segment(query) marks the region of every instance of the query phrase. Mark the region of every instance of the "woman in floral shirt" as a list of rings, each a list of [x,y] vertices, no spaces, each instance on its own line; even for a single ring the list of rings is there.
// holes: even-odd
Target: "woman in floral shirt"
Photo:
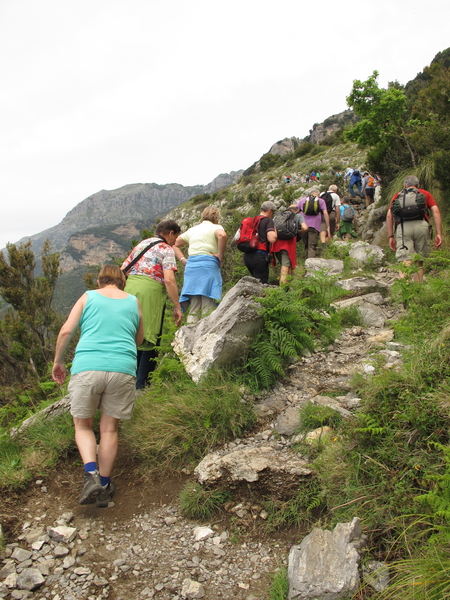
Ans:
[[[141,241],[132,251],[121,267],[123,269],[147,246],[154,242],[158,242],[144,254],[141,259],[137,261],[127,273],[128,277],[125,291],[137,297],[141,303],[144,323],[144,341],[138,348],[138,363],[136,379],[136,389],[144,388],[148,382],[148,375],[156,366],[155,359],[157,355],[157,348],[162,329],[167,294],[174,305],[174,321],[178,327],[181,322],[182,314],[178,296],[178,291],[175,278],[176,264],[175,252],[173,246],[181,230],[179,225],[173,220],[160,221],[157,227],[155,236]]]

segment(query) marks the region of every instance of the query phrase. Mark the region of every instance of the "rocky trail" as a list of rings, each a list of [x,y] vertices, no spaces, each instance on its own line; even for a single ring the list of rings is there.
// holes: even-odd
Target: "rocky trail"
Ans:
[[[401,364],[401,345],[393,342],[393,330],[384,324],[397,317],[399,310],[392,307],[387,296],[397,272],[381,266],[371,278],[355,277],[338,283],[352,291],[352,297],[341,302],[357,304],[366,325],[346,329],[326,351],[312,353],[291,366],[287,376],[271,390],[254,399],[259,425],[247,438],[237,439],[205,457],[195,470],[195,475],[202,483],[219,484],[235,490],[235,500],[212,522],[204,523],[189,521],[180,515],[177,493],[191,475],[176,479],[145,481],[138,475],[132,458],[121,453],[115,470],[116,496],[107,509],[77,505],[77,498],[81,484],[81,467],[68,461],[44,480],[38,481],[23,493],[0,498],[0,520],[8,543],[0,564],[0,598],[48,600],[128,600],[152,598],[160,600],[195,598],[234,600],[263,600],[268,598],[270,577],[281,564],[287,564],[289,548],[303,536],[297,530],[277,536],[264,533],[267,516],[259,500],[261,491],[282,495],[313,472],[307,461],[292,450],[299,423],[299,411],[308,401],[334,408],[346,419],[358,407],[360,400],[351,390],[349,379],[356,370],[368,374],[379,368],[391,369]],[[308,437],[313,438],[319,433],[311,432]]]

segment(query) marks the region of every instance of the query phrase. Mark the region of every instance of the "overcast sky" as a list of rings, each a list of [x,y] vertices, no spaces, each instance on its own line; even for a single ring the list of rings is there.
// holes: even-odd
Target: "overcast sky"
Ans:
[[[395,79],[404,84],[430,63],[436,53],[450,46],[448,0],[388,0],[353,2],[329,0],[311,4],[297,0],[229,0],[225,2],[199,0],[0,0],[0,182],[1,198],[0,247],[56,225],[76,204],[97,191],[139,182],[205,184],[221,173],[248,167],[282,137],[305,137],[313,124],[343,110],[354,79],[365,79],[377,68],[382,86]]]

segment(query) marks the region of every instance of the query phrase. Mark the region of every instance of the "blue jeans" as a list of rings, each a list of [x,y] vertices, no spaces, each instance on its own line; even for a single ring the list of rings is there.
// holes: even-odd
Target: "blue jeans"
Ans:
[[[361,180],[358,180],[353,183],[350,183],[349,186],[349,190],[350,194],[352,197],[356,197],[356,195],[354,193],[354,186],[356,185],[358,191],[358,195],[361,197],[362,197],[362,184]]]

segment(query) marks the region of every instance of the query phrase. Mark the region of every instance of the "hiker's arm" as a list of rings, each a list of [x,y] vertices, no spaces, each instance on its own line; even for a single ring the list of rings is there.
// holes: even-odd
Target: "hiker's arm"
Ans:
[[[63,325],[58,335],[55,352],[54,362],[52,370],[52,379],[60,385],[64,383],[67,373],[64,362],[64,356],[71,339],[79,324],[87,299],[87,295],[83,294],[76,303],[72,309],[66,321]]]
[[[339,230],[340,226],[340,205],[336,205],[335,208],[335,229],[336,231]]]
[[[180,262],[184,262],[184,266],[185,264],[184,260],[185,262],[187,260],[182,251],[180,247],[186,244],[188,242],[185,240],[180,236],[179,235],[175,243],[172,247],[174,251],[176,257]]]
[[[181,324],[182,316],[181,307],[179,302],[177,285],[174,272],[172,269],[164,269],[164,282],[167,293],[174,306],[174,320],[176,325],[178,326]]]
[[[309,230],[308,226],[304,220],[301,224],[300,230],[305,232]]]
[[[436,229],[436,235],[434,240],[434,244],[436,249],[440,247],[442,243],[442,222],[440,212],[438,206],[431,206],[431,210]]]
[[[240,236],[240,227],[235,234],[235,235],[232,240],[230,244],[230,245],[232,248],[236,246],[237,246]]]
[[[137,346],[139,346],[143,343],[144,337],[144,326],[142,310],[141,305],[138,299],[136,298],[138,307],[139,317],[140,318],[139,323],[138,329],[135,335],[135,341]]]
[[[227,236],[226,232],[222,229],[217,229],[214,233],[214,234],[218,241],[218,253],[214,255],[218,258],[220,262],[220,266],[222,266],[222,264],[224,253],[226,248],[227,240]]]
[[[389,240],[389,246],[392,251],[396,251],[396,241],[394,235],[394,222],[392,213],[390,208],[389,207],[386,217],[386,227]]]
[[[270,243],[273,243],[277,241],[277,232],[275,231],[268,231],[267,234],[267,238]]]
[[[327,228],[327,233],[329,238],[331,238],[330,225],[330,223],[329,214],[327,210],[324,210],[323,213]]]

